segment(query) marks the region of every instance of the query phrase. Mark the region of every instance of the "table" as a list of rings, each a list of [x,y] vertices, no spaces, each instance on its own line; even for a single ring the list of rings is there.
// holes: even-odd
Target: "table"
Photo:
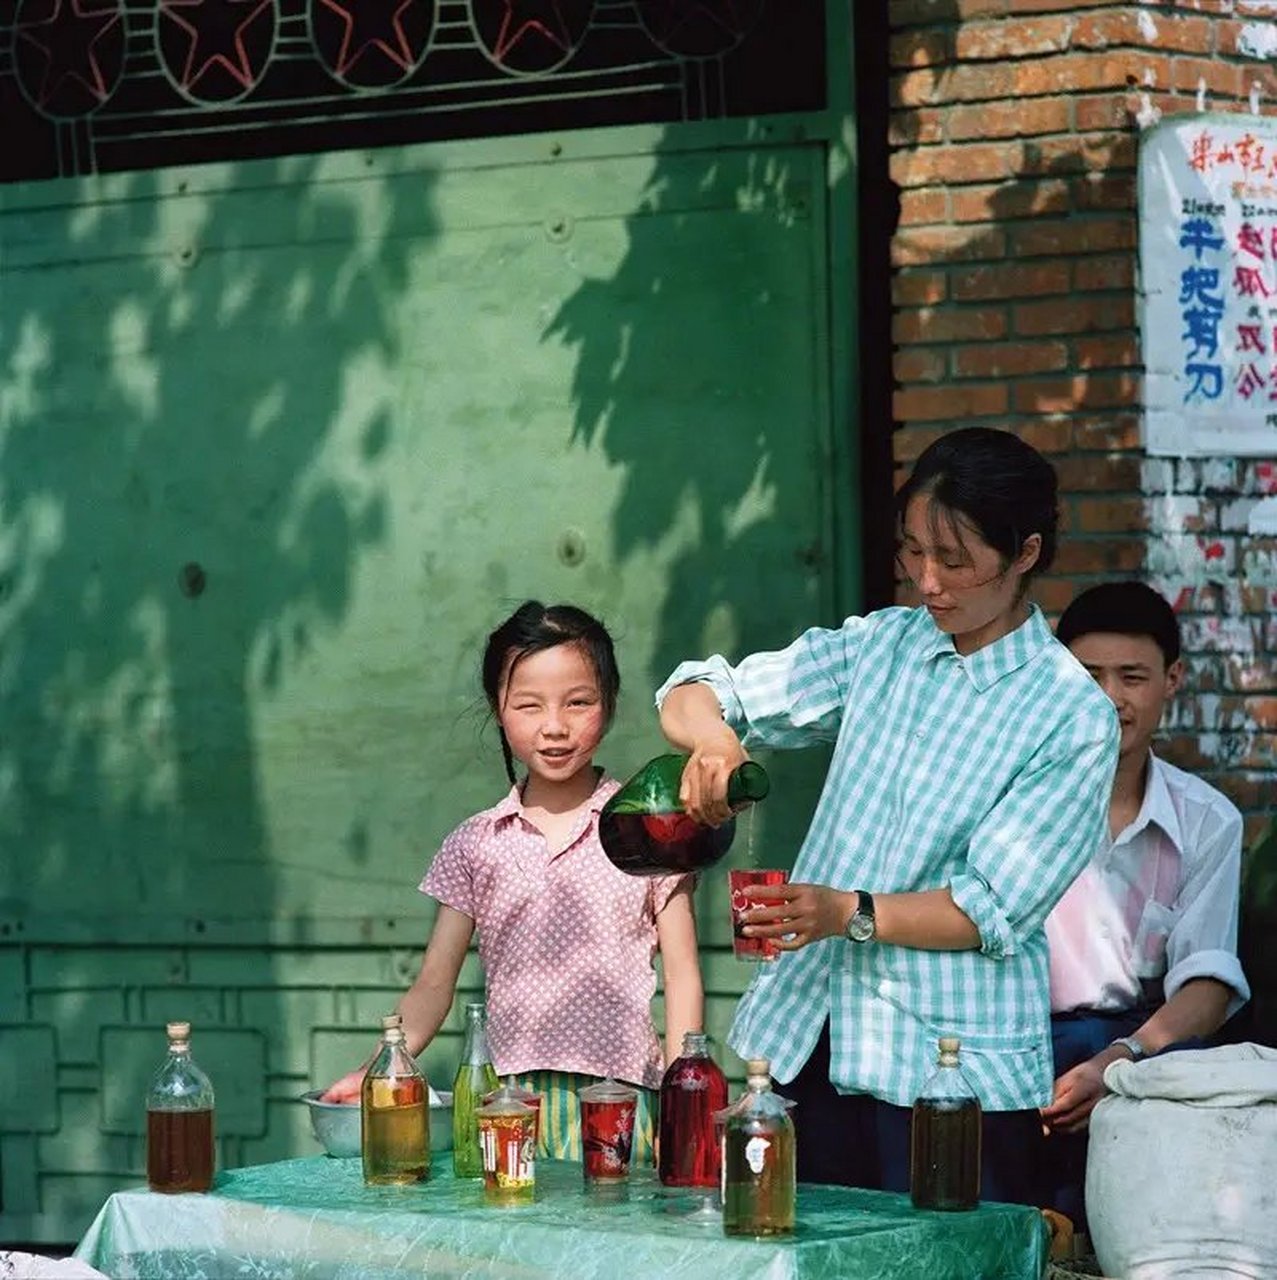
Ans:
[[[115,1279],[218,1280],[244,1276],[256,1280],[396,1280],[408,1276],[642,1280],[650,1278],[794,1280],[1040,1280],[1047,1258],[1046,1230],[1037,1209],[990,1203],[970,1212],[946,1214],[913,1210],[907,1196],[826,1186],[799,1187],[797,1235],[789,1241],[726,1238],[716,1218],[705,1225],[686,1217],[696,1202],[663,1189],[652,1171],[636,1171],[629,1184],[603,1195],[585,1190],[579,1163],[539,1162],[535,1204],[507,1208],[486,1204],[481,1182],[453,1178],[448,1155],[437,1155],[431,1181],[405,1188],[363,1186],[360,1160],[311,1157],[223,1172],[209,1193],[166,1196],[139,1189],[111,1195],[74,1254]]]

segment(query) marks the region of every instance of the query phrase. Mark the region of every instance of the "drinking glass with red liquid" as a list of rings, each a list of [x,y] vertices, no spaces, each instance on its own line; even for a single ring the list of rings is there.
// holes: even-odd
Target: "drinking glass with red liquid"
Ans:
[[[661,1085],[658,1171],[661,1183],[668,1187],[689,1189],[701,1193],[699,1211],[709,1213],[718,1221],[714,1199],[721,1182],[721,1141],[716,1128],[715,1113],[727,1105],[728,1085],[724,1073],[709,1054],[707,1036],[701,1032],[687,1032],[681,1054],[666,1071]]]
[[[629,1177],[637,1098],[637,1090],[614,1080],[608,1079],[582,1089],[577,1093],[580,1104],[585,1181],[590,1182],[621,1182]]]
[[[734,953],[737,959],[752,962],[772,962],[781,954],[775,938],[745,936],[742,932],[745,925],[741,914],[756,907],[767,906],[782,901],[764,896],[749,896],[743,891],[751,886],[775,887],[787,883],[788,871],[781,869],[731,869],[729,873],[730,903],[732,916]]]

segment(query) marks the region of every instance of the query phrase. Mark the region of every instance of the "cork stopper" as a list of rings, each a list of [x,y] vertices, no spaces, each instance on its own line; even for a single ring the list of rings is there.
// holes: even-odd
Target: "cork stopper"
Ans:
[[[390,1030],[402,1027],[402,1014],[394,1013],[383,1016],[381,1022],[383,1030]]]
[[[186,1021],[171,1021],[166,1024],[166,1033],[169,1041],[185,1041],[189,1039],[190,1033],[190,1023]]]
[[[770,1060],[766,1058],[752,1058],[746,1061],[747,1074],[752,1075],[770,1075]]]
[[[960,1046],[960,1040],[958,1037],[948,1036],[939,1038],[938,1045],[941,1053],[958,1054]]]

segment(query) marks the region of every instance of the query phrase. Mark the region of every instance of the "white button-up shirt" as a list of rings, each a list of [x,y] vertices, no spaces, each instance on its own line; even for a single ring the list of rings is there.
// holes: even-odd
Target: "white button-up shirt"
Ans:
[[[1170,997],[1192,978],[1213,978],[1233,989],[1230,1014],[1249,998],[1249,989],[1236,953],[1242,829],[1242,816],[1227,798],[1206,782],[1151,755],[1144,798],[1136,819],[1114,839],[1104,838],[1100,849],[1047,919],[1052,1012],[1129,1010],[1147,995]]]

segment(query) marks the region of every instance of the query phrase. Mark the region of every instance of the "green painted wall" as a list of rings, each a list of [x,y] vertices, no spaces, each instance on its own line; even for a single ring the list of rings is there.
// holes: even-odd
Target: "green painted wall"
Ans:
[[[216,1084],[224,1165],[313,1152],[296,1095],[359,1060],[376,1020],[414,975],[432,913],[414,886],[442,834],[504,789],[500,755],[477,694],[481,638],[521,598],[570,599],[604,615],[616,634],[626,689],[600,761],[622,776],[660,747],[650,692],[681,656],[780,644],[811,620],[834,621],[854,603],[856,574],[847,345],[852,283],[844,122],[819,120],[592,133],[310,157],[0,189],[0,1094],[0,1240],[74,1240],[110,1190],[141,1173],[144,1082],[163,1052],[162,1021],[180,1015],[195,1022],[195,1050]],[[772,759],[775,790],[732,856],[790,862],[819,786],[823,759]],[[729,955],[722,877],[708,876],[698,895],[712,1029],[722,1035],[745,976]],[[435,1077],[451,1077],[460,1026],[456,1018],[424,1057]],[[462,979],[468,993],[482,986],[473,958]]]

